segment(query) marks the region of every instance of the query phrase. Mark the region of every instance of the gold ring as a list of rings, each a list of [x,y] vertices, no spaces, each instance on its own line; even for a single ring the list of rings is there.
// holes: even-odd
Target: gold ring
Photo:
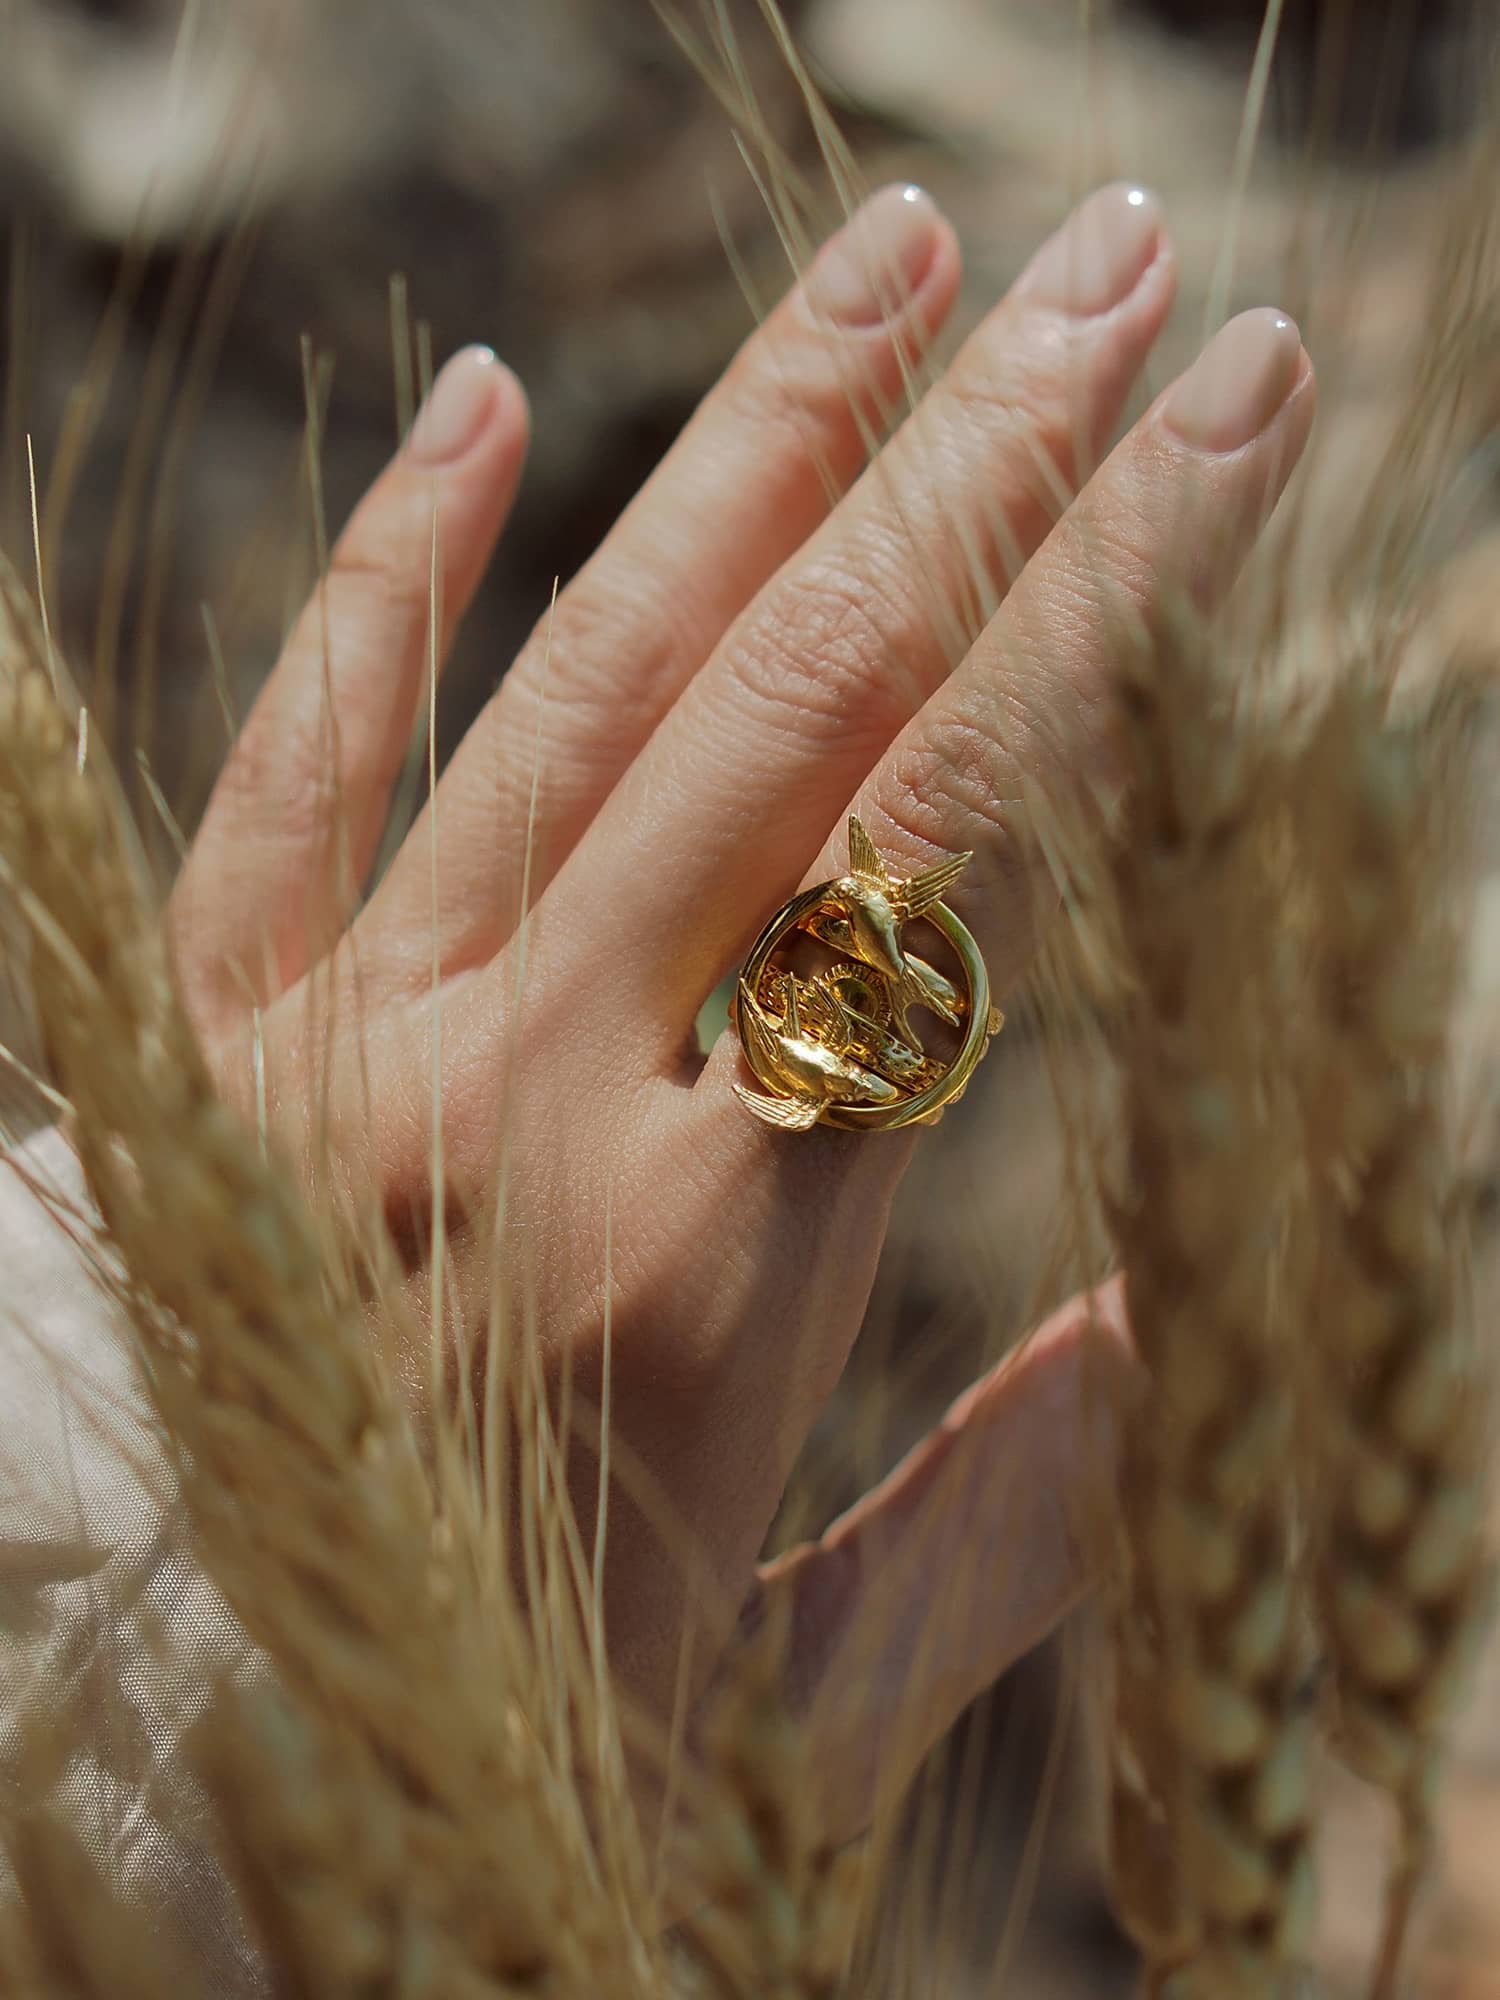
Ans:
[[[850,818],[848,874],[799,893],[772,917],[755,942],[737,981],[730,1017],[759,1090],[735,1084],[735,1093],[755,1116],[783,1129],[804,1130],[819,1122],[862,1132],[936,1123],[945,1107],[959,1098],[1004,1017],[991,1007],[988,974],[972,934],[940,899],[973,857],[967,851],[904,881],[890,874],[857,816]],[[931,925],[950,946],[958,981],[903,946],[903,927],[917,920]],[[937,1016],[959,1035],[952,1054],[931,1054],[911,1025],[910,1014],[919,1007]],[[807,938],[824,948],[822,965],[813,968]],[[777,958],[788,947],[807,962],[796,967]]]

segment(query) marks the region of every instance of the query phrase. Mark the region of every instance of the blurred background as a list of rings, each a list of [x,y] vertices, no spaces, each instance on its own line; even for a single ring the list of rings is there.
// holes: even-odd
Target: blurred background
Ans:
[[[533,400],[535,443],[521,503],[443,686],[439,747],[451,747],[561,580],[575,572],[752,323],[726,244],[766,295],[790,275],[724,108],[648,0],[8,0],[0,78],[0,202],[7,258],[0,539],[30,571],[34,466],[52,627],[160,833],[152,787],[190,831],[225,744],[214,657],[242,716],[314,571],[305,431],[309,394],[320,411],[325,508],[335,527],[393,447],[410,380],[468,340],[488,341],[519,371]],[[986,307],[1080,190],[1120,172],[1159,189],[1184,260],[1183,294],[1152,385],[1197,342],[1227,221],[1243,102],[1262,20],[1260,0],[1132,0],[1072,8],[1044,0],[791,0],[785,11],[869,183],[904,177],[928,184],[956,221],[969,258],[964,325]],[[1293,561],[1317,563],[1343,530],[1374,467],[1403,374],[1443,322],[1428,260],[1487,94],[1483,10],[1454,0],[1286,0],[1255,171],[1245,191],[1230,308],[1275,301],[1301,318],[1323,380],[1317,457],[1303,483]],[[880,1470],[1064,1287],[1063,1150],[1043,1042],[1023,1004],[964,1109],[932,1146],[902,1208],[857,1364],[810,1456],[809,1486],[831,1508]],[[945,1993],[1124,1994],[1132,1971],[1102,1889],[1084,1624],[997,1689],[932,1782],[973,1853],[950,1926]],[[1430,1914],[1419,1991],[1455,2000],[1500,1996],[1500,1702],[1478,1700],[1445,1819],[1446,1880]],[[1431,627],[1489,653],[1497,627],[1491,513],[1499,366],[1457,418],[1468,459],[1462,530],[1432,540]],[[1334,1991],[1352,1990],[1376,1921],[1382,1825],[1333,1777],[1324,1948]],[[726,0],[717,17],[685,7],[679,24],[712,49],[733,33],[763,119],[834,221],[837,210],[792,77],[751,0]],[[1475,959],[1475,1060],[1494,1038],[1488,926]],[[1491,1202],[1500,1147],[1475,1134],[1475,1198]],[[1032,1874],[1039,1884],[1017,1944],[1006,1917]],[[1049,1792],[1041,1866],[1026,1848]],[[1067,1729],[1059,1778],[1048,1751]]]

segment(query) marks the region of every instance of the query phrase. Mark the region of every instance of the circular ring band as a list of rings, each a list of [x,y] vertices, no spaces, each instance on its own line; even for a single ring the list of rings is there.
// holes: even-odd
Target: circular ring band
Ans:
[[[803,891],[778,910],[761,932],[740,971],[730,1015],[758,1089],[733,1086],[747,1108],[768,1123],[798,1131],[818,1122],[865,1133],[934,1122],[961,1095],[1003,1018],[991,1008],[988,973],[972,933],[938,897],[972,857],[964,854],[903,882],[889,874],[857,820],[850,820],[850,874]],[[904,946],[903,927],[914,919],[931,924],[951,946],[961,977],[958,985]],[[777,950],[799,934],[812,937],[844,960],[831,970],[805,977],[775,965]],[[961,1037],[952,1056],[940,1059],[928,1055],[908,1017],[919,1008],[948,1021]]]

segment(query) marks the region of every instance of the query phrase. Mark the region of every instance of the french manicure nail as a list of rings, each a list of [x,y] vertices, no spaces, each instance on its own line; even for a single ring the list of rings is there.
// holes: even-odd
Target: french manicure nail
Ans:
[[[938,210],[929,196],[916,186],[890,186],[878,191],[822,249],[807,276],[806,297],[817,313],[846,326],[872,325],[900,312],[931,268],[938,241]]]
[[[456,353],[440,371],[413,424],[408,439],[408,452],[420,464],[437,466],[460,457],[476,439],[498,398],[502,371],[493,350],[475,344]]]
[[[1087,198],[1038,252],[1015,285],[1015,292],[1040,304],[1084,316],[1100,314],[1129,295],[1154,259],[1161,238],[1162,218],[1157,198],[1142,188],[1121,183],[1102,187]]]
[[[1302,343],[1298,327],[1287,315],[1269,307],[1245,311],[1222,327],[1171,390],[1161,412],[1165,422],[1187,443],[1205,451],[1228,452],[1249,444],[1281,409],[1299,375]]]

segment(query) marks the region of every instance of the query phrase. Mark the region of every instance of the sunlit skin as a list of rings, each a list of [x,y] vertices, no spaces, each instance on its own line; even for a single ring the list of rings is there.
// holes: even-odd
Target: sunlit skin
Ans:
[[[1039,252],[867,471],[864,411],[893,403],[958,295],[959,248],[928,198],[894,187],[881,192],[748,341],[660,467],[505,675],[383,879],[359,905],[407,742],[517,492],[528,423],[520,385],[483,350],[452,359],[407,443],[358,508],[227,763],[176,890],[169,918],[183,989],[227,1095],[253,1113],[259,1075],[276,1142],[391,1215],[456,1214],[444,1251],[445,1324],[486,1328],[498,1260],[517,1260],[553,1367],[597,1400],[607,1343],[615,1458],[643,1469],[676,1536],[612,1498],[602,1590],[611,1663],[621,1690],[657,1719],[707,1700],[748,1602],[786,1616],[788,1687],[811,1732],[806,1765],[833,1838],[851,1833],[973,1696],[1065,1614],[1092,1580],[1094,1555],[1079,1525],[1109,1489],[1115,1409],[1133,1379],[1117,1285],[1066,1306],[823,1538],[767,1566],[759,1558],[800,1449],[838,1382],[863,1319],[893,1197],[918,1144],[914,1132],[773,1131],[736,1101],[744,1057],[732,1034],[699,1059],[694,1023],[770,915],[806,886],[857,877],[850,951],[889,970],[898,903],[848,857],[851,810],[900,882],[973,852],[951,904],[982,950],[997,999],[1025,975],[1058,897],[1021,797],[1074,792],[1106,761],[1114,635],[1190,587],[1205,606],[1228,586],[1300,453],[1312,419],[1312,378],[1295,326],[1269,311],[1236,319],[1101,459],[1173,299],[1176,265],[1158,206],[1138,189],[1102,189]],[[934,596],[999,606],[959,663],[931,615]],[[593,1463],[581,1452],[576,1497],[586,1541],[595,1506]],[[1076,496],[1064,516],[1034,475],[1044,459]],[[410,1286],[414,1318],[431,1308],[420,1243]]]

